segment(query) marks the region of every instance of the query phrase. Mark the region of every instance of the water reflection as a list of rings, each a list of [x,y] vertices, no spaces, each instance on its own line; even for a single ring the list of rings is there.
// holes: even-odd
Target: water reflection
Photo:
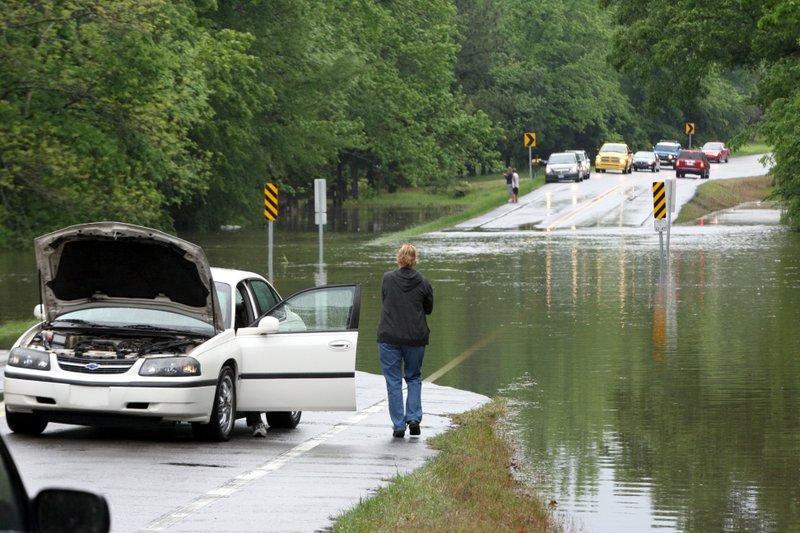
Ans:
[[[509,398],[517,408],[511,426],[521,442],[526,476],[547,500],[557,501],[557,512],[576,519],[589,531],[795,531],[800,529],[800,368],[800,338],[795,333],[800,304],[800,236],[770,227],[730,227],[710,225],[673,228],[669,271],[660,266],[658,236],[650,229],[599,229],[549,232],[435,233],[414,240],[420,254],[419,269],[433,282],[437,305],[429,321],[432,335],[425,362],[425,378],[436,383]],[[376,246],[364,230],[388,223],[349,219],[363,231],[338,231],[325,227],[325,262],[320,262],[316,226],[297,232],[278,226],[275,232],[275,283],[284,296],[317,283],[361,282],[363,291],[357,369],[380,374],[375,343],[382,273],[393,268],[396,243]],[[212,264],[261,272],[266,271],[266,231],[181,235],[203,245]],[[26,317],[37,301],[33,255],[0,259],[0,293]]]

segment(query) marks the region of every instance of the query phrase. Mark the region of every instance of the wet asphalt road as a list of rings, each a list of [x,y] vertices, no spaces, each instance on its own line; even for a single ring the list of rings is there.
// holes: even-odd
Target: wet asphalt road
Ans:
[[[649,223],[651,229],[653,208],[652,181],[662,181],[667,178],[675,178],[675,170],[665,166],[659,173],[637,172],[623,174],[618,172],[592,173],[590,179],[579,183],[566,182],[546,184],[520,198],[518,203],[505,205],[493,211],[458,224],[454,229],[464,231],[495,231],[525,229],[544,231],[552,231],[583,227],[642,227]],[[729,163],[722,164],[712,163],[710,180],[760,176],[768,173],[768,168],[760,162],[761,155],[733,157]],[[681,206],[691,200],[698,186],[706,181],[693,176],[676,179],[676,212],[671,216],[676,217]]]
[[[330,527],[333,518],[373,494],[393,477],[414,471],[435,455],[425,440],[450,428],[449,414],[470,410],[490,400],[483,396],[429,383],[423,384],[423,417],[421,438],[393,439],[385,399],[385,386],[382,376],[357,372],[357,412],[305,413],[296,430],[270,430],[267,438],[253,438],[241,418],[230,441],[223,443],[203,443],[193,440],[188,424],[158,431],[102,430],[51,423],[41,437],[30,437],[10,433],[1,413],[0,432],[14,457],[30,495],[46,487],[59,486],[89,490],[106,496],[112,515],[112,531],[229,532],[267,531],[298,532],[319,531]]]

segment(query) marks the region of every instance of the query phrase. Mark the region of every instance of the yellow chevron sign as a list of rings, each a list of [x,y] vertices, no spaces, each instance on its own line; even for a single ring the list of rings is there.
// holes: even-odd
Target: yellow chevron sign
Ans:
[[[695,123],[688,122],[686,123],[685,124],[685,134],[688,135],[694,135],[695,133]]]
[[[524,133],[524,147],[536,147],[536,134],[532,132],[528,133]]]
[[[276,222],[278,214],[278,189],[276,185],[272,183],[266,183],[264,189],[264,215],[267,220]]]
[[[667,209],[665,184],[662,180],[658,182],[653,182],[652,186],[653,190],[654,220],[663,219],[666,217]]]

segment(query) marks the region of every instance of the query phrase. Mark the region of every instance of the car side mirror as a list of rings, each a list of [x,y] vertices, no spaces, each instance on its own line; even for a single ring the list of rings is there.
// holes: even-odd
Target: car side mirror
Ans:
[[[254,327],[241,327],[236,331],[237,336],[248,335],[266,335],[278,332],[280,328],[280,323],[278,319],[272,316],[267,316],[259,320],[258,325]]]
[[[91,493],[77,490],[65,489],[44,489],[33,499],[33,510],[38,531],[46,532],[69,531],[78,531],[98,533],[105,533],[110,531],[110,513],[106,500],[101,496]]]
[[[266,316],[260,320],[258,325],[258,329],[262,331],[266,334],[278,332],[280,328],[280,324],[279,320],[275,317],[271,316]]]

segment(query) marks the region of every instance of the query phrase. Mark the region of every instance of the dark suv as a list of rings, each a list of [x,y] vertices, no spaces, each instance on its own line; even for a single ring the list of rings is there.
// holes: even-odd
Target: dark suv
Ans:
[[[681,150],[675,163],[676,178],[685,177],[686,174],[696,174],[702,179],[708,179],[710,175],[710,166],[708,158],[706,154],[699,150]]]
[[[677,141],[665,140],[661,140],[654,146],[652,151],[655,153],[662,165],[674,166],[676,160],[681,150],[681,146]]]

